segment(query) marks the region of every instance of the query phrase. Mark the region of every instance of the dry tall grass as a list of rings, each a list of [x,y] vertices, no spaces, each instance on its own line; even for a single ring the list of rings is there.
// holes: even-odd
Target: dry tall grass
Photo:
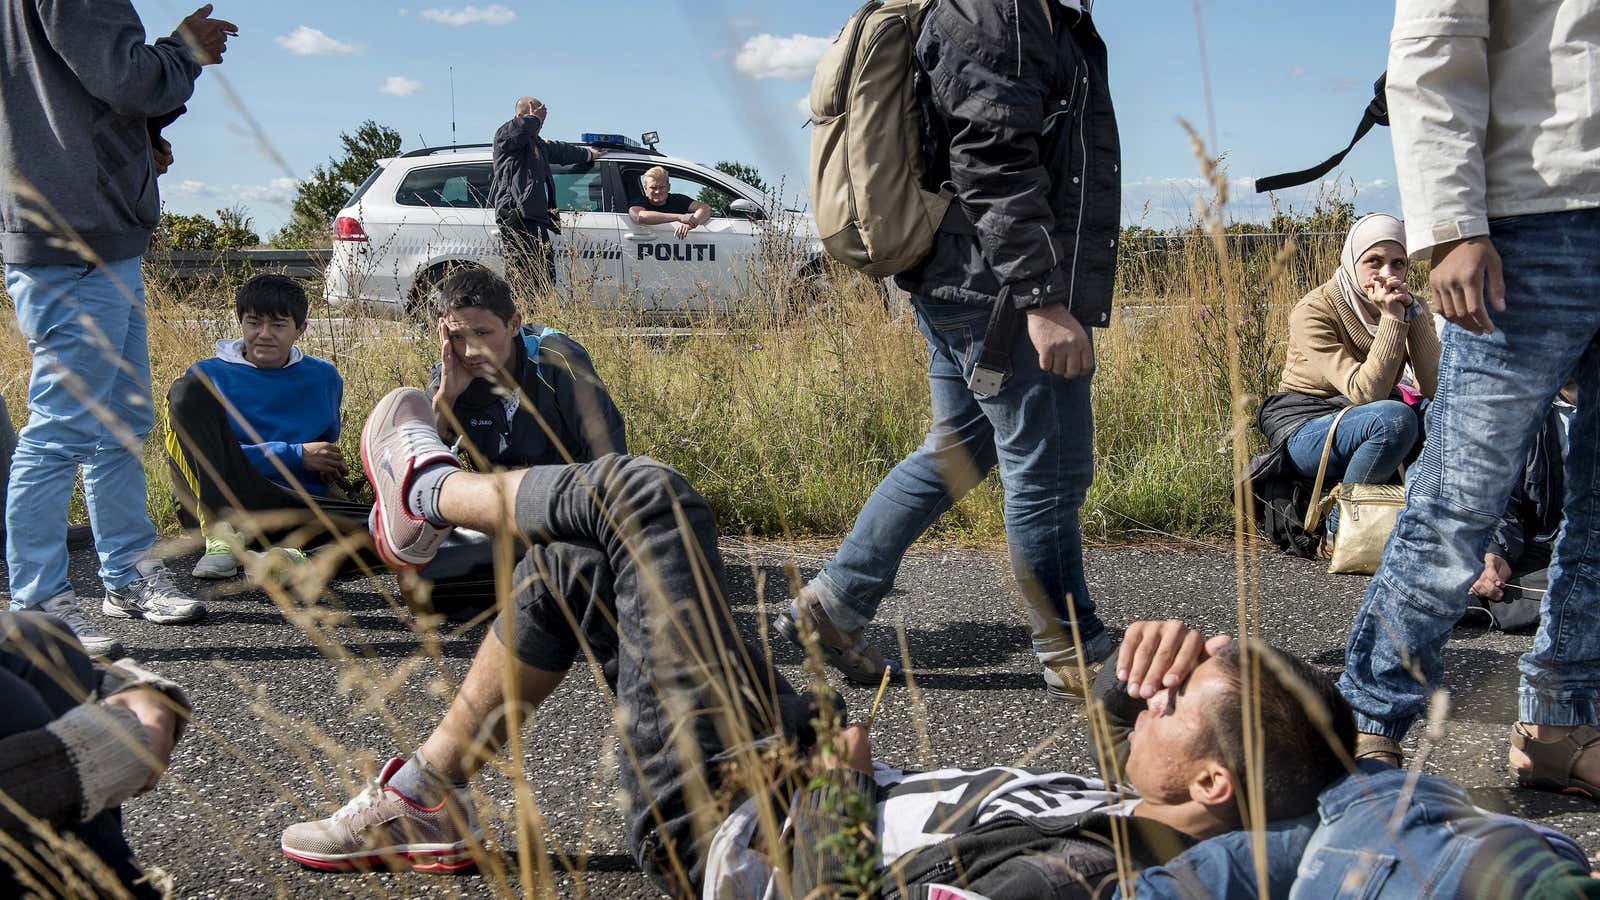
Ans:
[[[671,337],[638,326],[630,312],[587,302],[583,288],[558,300],[518,290],[525,317],[557,326],[585,344],[628,420],[630,445],[680,468],[710,498],[726,531],[764,536],[831,536],[843,533],[883,475],[923,438],[928,422],[925,348],[903,304],[885,303],[877,285],[857,279],[824,280],[798,313],[770,298],[793,287],[783,275],[754,283],[750,299],[730,313],[699,315]],[[1198,231],[1158,249],[1138,242],[1125,247],[1113,325],[1096,334],[1098,366],[1094,384],[1097,474],[1082,516],[1088,537],[1105,539],[1155,533],[1207,539],[1231,532],[1231,493],[1227,441],[1230,402],[1225,315],[1237,309],[1242,389],[1257,399],[1276,383],[1288,308],[1335,267],[1338,246],[1323,240],[1296,246],[1291,235],[1256,242],[1239,256],[1241,301],[1229,304],[1216,247]],[[346,379],[344,443],[353,452],[360,423],[377,398],[397,385],[423,385],[438,352],[431,330],[403,321],[318,307],[303,346],[335,363]],[[189,364],[210,354],[216,339],[237,336],[231,310],[232,282],[167,281],[161,272],[147,272],[150,348],[156,401]],[[983,544],[1003,539],[1000,490],[992,477],[939,523],[935,535]],[[19,428],[26,420],[27,351],[11,316],[0,322],[0,390]],[[175,528],[159,429],[145,444],[152,518],[167,531]],[[1276,259],[1282,274],[1267,277]]]
[[[732,313],[702,315],[670,338],[634,326],[631,315],[568,295],[556,299],[519,289],[526,317],[559,327],[584,342],[629,421],[631,446],[677,467],[710,499],[725,531],[763,535],[836,535],[846,529],[879,479],[923,436],[928,417],[924,346],[904,309],[886,303],[875,285],[854,278],[827,280],[800,312],[779,298],[791,286],[786,277],[753,282],[750,298]],[[1114,325],[1099,335],[1095,387],[1098,475],[1083,516],[1088,534],[1105,537],[1154,532],[1206,538],[1244,533],[1234,486],[1246,410],[1275,378],[1287,309],[1333,268],[1333,252],[1326,246],[1297,247],[1286,237],[1241,254],[1214,228],[1194,235],[1161,255],[1128,248]],[[393,699],[424,681],[440,698],[448,696],[438,618],[406,618],[418,648],[399,663],[361,657],[341,645],[333,631],[349,619],[336,603],[309,603],[322,595],[321,583],[290,590],[256,573],[276,608],[338,666],[337,690],[376,717],[382,731],[348,747],[318,724],[285,716],[238,683],[239,693],[283,745],[316,774],[318,758],[343,761],[342,773],[372,772],[374,746],[417,747],[425,724],[399,714]],[[333,316],[319,308],[305,348],[334,362],[346,378],[344,443],[352,459],[364,412],[394,386],[423,384],[437,353],[431,329],[407,321]],[[172,285],[149,272],[150,351],[158,406],[165,386],[233,329],[228,283]],[[479,794],[480,807],[517,836],[517,858],[484,855],[488,885],[499,895],[554,893],[554,872],[572,861],[553,858],[514,727],[508,760],[495,764],[516,788],[509,808]],[[939,526],[944,536],[992,542],[1003,537],[999,491],[992,481],[975,491]],[[27,378],[27,350],[13,330],[0,343],[0,384],[20,426]],[[152,517],[168,531],[175,530],[158,432],[145,445]],[[753,789],[801,761],[744,754],[734,761],[735,781]],[[687,653],[739,669],[738,651],[692,636]],[[1241,569],[1240,633],[1256,630],[1247,581]],[[269,850],[226,830],[221,837],[252,858]],[[726,724],[733,735],[758,735],[760,725],[737,714]],[[314,778],[327,796],[349,795],[361,786]],[[769,804],[760,810],[765,831],[775,833],[783,812]],[[614,743],[617,765],[637,765],[620,733]],[[712,587],[701,600],[707,619],[720,615]],[[232,744],[201,718],[195,725],[224,747]],[[507,569],[498,587],[502,605],[514,594]],[[298,809],[302,802],[279,784],[275,790]],[[823,669],[813,660],[809,671],[820,683]],[[738,686],[718,685],[731,698]]]

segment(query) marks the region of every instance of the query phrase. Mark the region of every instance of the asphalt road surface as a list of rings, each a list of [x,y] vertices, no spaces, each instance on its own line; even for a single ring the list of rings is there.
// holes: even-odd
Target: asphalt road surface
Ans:
[[[486,896],[519,882],[511,784],[501,771],[487,770],[476,783],[503,815],[488,826],[506,875],[325,874],[303,870],[278,854],[279,832],[291,822],[325,815],[353,794],[362,776],[388,755],[408,752],[437,720],[485,630],[458,611],[441,628],[442,639],[423,638],[392,601],[392,579],[341,580],[308,616],[320,617],[327,640],[318,647],[260,592],[237,583],[203,587],[212,614],[198,626],[168,627],[112,620],[106,624],[142,662],[186,685],[197,719],[159,790],[126,805],[128,833],[145,863],[170,873],[177,897]],[[1081,716],[1046,695],[1033,663],[1002,553],[919,549],[908,560],[871,636],[883,646],[893,646],[896,626],[905,627],[922,697],[920,710],[902,687],[887,695],[873,734],[876,757],[896,765],[973,766],[1011,761],[1092,773]],[[554,853],[528,856],[551,862],[562,894],[609,898],[659,896],[632,864],[616,805],[615,742],[606,737],[611,719],[591,676],[580,665],[523,732],[526,766]],[[1427,770],[1451,775],[1472,788],[1480,804],[1534,818],[1570,832],[1591,852],[1600,849],[1600,810],[1580,799],[1510,790],[1505,764],[1507,731],[1515,716],[1516,659],[1533,638],[1462,627],[1446,651],[1453,710],[1448,737],[1427,759]],[[1090,586],[1107,622],[1116,629],[1140,618],[1180,617],[1209,631],[1235,629],[1235,561],[1215,549],[1091,549],[1087,555]],[[1345,639],[1367,579],[1328,575],[1315,563],[1262,556],[1260,622],[1266,638],[1331,670],[1341,666]],[[726,549],[734,614],[749,636],[759,633],[763,607],[789,595],[787,564],[808,576],[822,560],[769,547]],[[75,556],[73,578],[81,596],[99,597],[93,557],[84,550]],[[772,647],[775,660],[799,684],[799,654],[780,642]],[[868,708],[871,690],[847,688],[853,710]],[[190,558],[173,562],[185,574]]]

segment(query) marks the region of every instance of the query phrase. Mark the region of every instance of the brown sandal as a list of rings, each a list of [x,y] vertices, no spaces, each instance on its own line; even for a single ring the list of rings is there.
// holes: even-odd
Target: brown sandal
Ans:
[[[1600,800],[1600,786],[1575,777],[1574,772],[1578,759],[1587,748],[1600,743],[1600,729],[1586,725],[1578,727],[1564,737],[1553,741],[1539,741],[1525,731],[1521,723],[1516,723],[1511,740],[1512,746],[1526,754],[1530,761],[1530,768],[1515,771],[1519,786],[1528,789],[1576,795],[1592,800]]]
[[[1399,743],[1392,738],[1382,735],[1362,732],[1358,734],[1355,756],[1356,760],[1373,760],[1397,768],[1402,768],[1404,763],[1403,751]]]

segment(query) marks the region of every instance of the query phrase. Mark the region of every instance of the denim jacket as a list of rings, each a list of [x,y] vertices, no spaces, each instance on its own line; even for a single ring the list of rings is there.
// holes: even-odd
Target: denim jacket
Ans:
[[[1545,826],[1476,808],[1466,790],[1446,777],[1418,776],[1404,814],[1394,829],[1388,827],[1409,774],[1371,762],[1362,763],[1363,773],[1338,780],[1319,796],[1317,815],[1274,823],[1266,829],[1268,897],[1315,900],[1475,896],[1532,896],[1534,881],[1559,861],[1576,864],[1574,876],[1588,877],[1584,852],[1571,838]],[[1142,898],[1259,898],[1250,831],[1236,831],[1199,842],[1165,865],[1145,869],[1133,879],[1131,896]]]
[[[1538,875],[1560,861],[1572,862],[1587,869],[1583,850],[1561,832],[1511,816],[1490,813],[1476,807],[1466,790],[1446,777],[1418,775],[1405,810],[1395,819],[1396,802],[1406,792],[1409,772],[1384,768],[1342,779],[1323,792],[1318,801],[1319,826],[1305,850],[1289,900],[1329,900],[1335,898],[1397,898],[1525,895]]]

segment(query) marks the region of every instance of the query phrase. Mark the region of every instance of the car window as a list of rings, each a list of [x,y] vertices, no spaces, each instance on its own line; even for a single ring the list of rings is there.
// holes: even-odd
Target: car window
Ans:
[[[710,205],[713,217],[725,217],[730,204],[741,197],[703,177],[669,167],[670,189],[672,193],[682,194]],[[651,166],[641,165],[623,167],[623,181],[629,200],[643,196],[642,176]]]
[[[564,211],[583,212],[608,211],[604,195],[602,172],[599,167],[587,163],[582,165],[553,167],[552,174],[555,185],[555,197],[556,207]]]
[[[350,198],[345,202],[344,207],[355,206],[385,170],[385,166],[379,166],[358,186]]]
[[[405,176],[396,192],[395,202],[399,205],[456,208],[483,208],[489,205],[489,193],[492,169],[488,162],[424,167],[414,169]]]

